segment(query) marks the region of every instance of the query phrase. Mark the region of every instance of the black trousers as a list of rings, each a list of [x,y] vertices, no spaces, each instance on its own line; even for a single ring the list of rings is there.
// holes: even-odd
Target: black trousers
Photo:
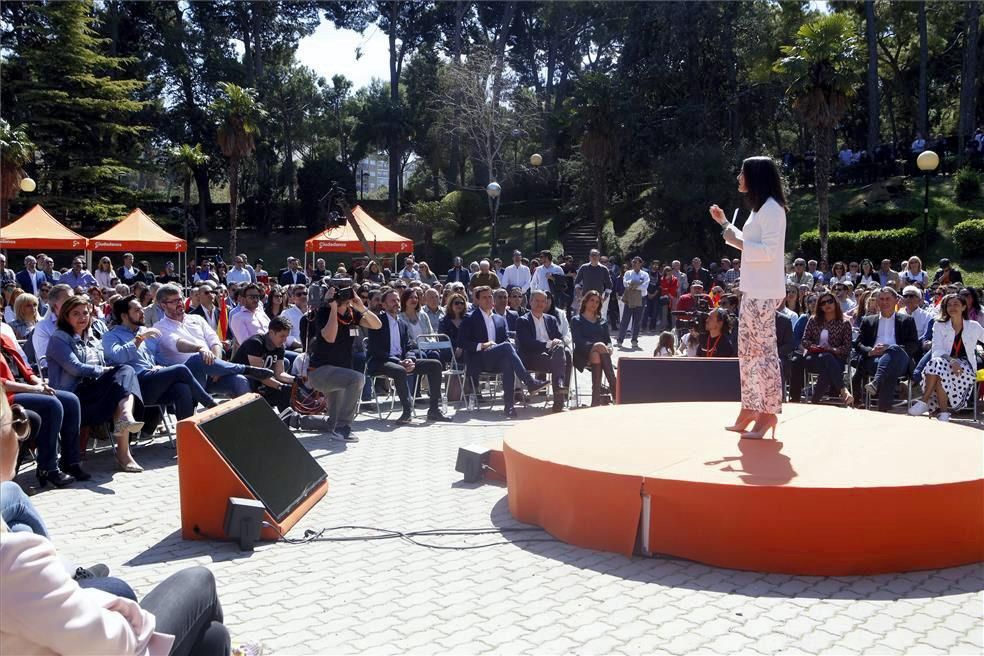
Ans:
[[[539,353],[521,353],[521,358],[527,370],[533,372],[549,372],[552,376],[553,388],[555,392],[560,388],[566,388],[571,381],[572,363],[572,355],[565,347],[561,346]]]
[[[401,364],[387,361],[373,366],[372,369],[367,369],[367,376],[385,375],[393,380],[404,412],[409,413],[412,407],[411,392],[408,383],[409,375],[426,376],[428,381],[429,391],[429,411],[435,411],[439,409],[441,396],[441,382],[443,365],[439,360],[431,359],[416,359],[413,374],[408,374]]]
[[[229,632],[223,624],[223,613],[218,598],[214,578],[211,572],[203,567],[193,567],[179,571],[161,582],[140,602],[141,607],[150,612],[156,617],[156,631],[176,636],[169,656],[227,656],[231,649]]]
[[[844,385],[844,378],[845,362],[839,359],[831,353],[808,353],[802,358],[798,358],[791,363],[790,388],[790,401],[799,403],[804,381],[804,370],[818,374],[818,377],[812,400],[817,403],[827,391],[832,389],[833,393],[839,395]]]

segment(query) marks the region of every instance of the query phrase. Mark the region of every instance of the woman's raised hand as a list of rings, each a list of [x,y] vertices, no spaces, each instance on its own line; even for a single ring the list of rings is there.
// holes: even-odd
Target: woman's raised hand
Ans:
[[[719,224],[722,225],[726,222],[726,217],[724,212],[718,205],[714,204],[710,206],[709,210],[711,218]]]

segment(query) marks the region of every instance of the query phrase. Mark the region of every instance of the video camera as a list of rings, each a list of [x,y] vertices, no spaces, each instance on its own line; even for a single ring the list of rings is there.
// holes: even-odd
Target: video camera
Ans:
[[[308,289],[308,307],[310,312],[315,313],[328,303],[335,301],[344,301],[354,299],[353,279],[346,277],[332,277],[310,285]]]
[[[706,333],[706,321],[710,312],[710,297],[704,293],[696,297],[696,308],[691,311],[674,311],[670,314],[676,318],[678,327],[685,330],[688,330],[695,325],[700,333]]]

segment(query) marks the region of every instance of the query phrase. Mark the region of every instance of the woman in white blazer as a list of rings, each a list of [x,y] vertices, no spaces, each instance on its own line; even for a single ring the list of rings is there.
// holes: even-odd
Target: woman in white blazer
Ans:
[[[781,412],[782,386],[775,325],[775,312],[785,296],[784,250],[786,223],[786,201],[779,169],[770,157],[753,157],[744,160],[737,179],[739,192],[745,194],[752,211],[742,230],[730,224],[719,206],[711,205],[710,215],[723,229],[722,234],[726,243],[742,251],[742,263],[739,287],[742,294],[739,317],[738,351],[742,396],[742,408],[734,424],[726,429],[741,433],[742,438],[761,439],[770,428],[774,437],[777,415]],[[745,430],[754,421],[752,431]]]
[[[940,303],[940,312],[933,327],[931,358],[923,371],[923,394],[921,399],[913,403],[909,410],[910,416],[933,412],[940,421],[949,421],[951,412],[960,410],[967,404],[976,382],[977,363],[975,349],[978,342],[984,342],[984,328],[977,322],[969,319],[967,301],[957,294],[952,293],[945,296]]]

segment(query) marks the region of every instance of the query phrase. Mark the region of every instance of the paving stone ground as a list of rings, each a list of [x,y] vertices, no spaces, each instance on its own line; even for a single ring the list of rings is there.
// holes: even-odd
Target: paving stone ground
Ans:
[[[399,539],[364,542],[321,542],[302,545],[268,544],[243,554],[232,544],[181,540],[175,452],[162,439],[136,453],[147,471],[137,476],[115,472],[108,450],[90,456],[88,467],[95,477],[89,484],[42,492],[33,497],[63,555],[80,564],[104,562],[143,595],[169,574],[197,563],[213,570],[233,640],[262,640],[270,654],[400,653],[607,654],[757,653],[762,654],[984,654],[984,570],[981,565],[895,575],[860,577],[804,577],[725,570],[681,560],[624,556],[587,550],[555,542],[519,542],[517,538],[548,538],[543,532],[513,534],[507,544],[472,550],[443,550],[420,547]],[[500,438],[512,423],[497,412],[462,412],[452,424],[399,428],[364,416],[356,423],[361,442],[345,445],[320,435],[300,434],[300,440],[329,474],[330,492],[290,534],[299,538],[305,529],[352,525],[407,530],[519,526],[509,515],[503,486],[463,484],[453,468],[458,446]],[[428,537],[437,546],[472,545],[502,541],[502,537]],[[644,337],[639,355],[653,352],[655,337]],[[545,411],[520,408],[520,422]],[[25,468],[18,481],[33,483],[33,470]]]

